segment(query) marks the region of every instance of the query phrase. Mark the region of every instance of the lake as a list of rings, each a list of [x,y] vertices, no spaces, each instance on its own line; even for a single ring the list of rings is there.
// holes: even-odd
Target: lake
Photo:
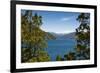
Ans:
[[[76,43],[75,39],[66,39],[64,40],[49,40],[48,43],[48,48],[46,48],[46,50],[48,53],[51,59],[51,61],[56,61],[57,54],[58,55],[59,55],[63,58],[65,54],[67,54],[69,52],[75,51],[74,50]]]

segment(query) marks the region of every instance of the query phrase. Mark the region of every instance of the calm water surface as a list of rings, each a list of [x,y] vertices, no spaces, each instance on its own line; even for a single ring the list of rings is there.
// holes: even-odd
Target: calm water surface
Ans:
[[[56,56],[59,55],[63,58],[65,54],[67,54],[69,52],[75,51],[74,50],[76,43],[75,39],[67,39],[65,40],[49,40],[48,43],[48,48],[46,48],[46,50],[48,53],[52,61],[55,61],[56,60]]]

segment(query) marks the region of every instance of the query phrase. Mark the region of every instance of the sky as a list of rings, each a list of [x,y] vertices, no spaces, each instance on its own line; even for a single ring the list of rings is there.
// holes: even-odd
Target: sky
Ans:
[[[43,23],[41,27],[40,28],[45,31],[47,32],[62,33],[68,33],[75,32],[75,30],[79,25],[79,23],[76,19],[80,13],[74,12],[67,12],[53,11],[39,11],[33,10],[32,13],[34,15],[36,13],[41,16],[42,16],[42,21]]]

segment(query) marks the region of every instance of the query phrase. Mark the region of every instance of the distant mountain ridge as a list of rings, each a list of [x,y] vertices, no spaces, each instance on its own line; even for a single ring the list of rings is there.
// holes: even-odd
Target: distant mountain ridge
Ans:
[[[61,37],[65,39],[67,38],[71,39],[75,39],[75,32],[73,32],[71,33],[65,34],[65,35]]]
[[[46,33],[46,39],[48,40],[52,40],[56,39],[56,36],[48,32],[44,32]]]
[[[67,39],[67,38],[71,39],[75,39],[75,32],[67,33],[59,33],[49,32],[47,32],[53,36],[57,39]]]

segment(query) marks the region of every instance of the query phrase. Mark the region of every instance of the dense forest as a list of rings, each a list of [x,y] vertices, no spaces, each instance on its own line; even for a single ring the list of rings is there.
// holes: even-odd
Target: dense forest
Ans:
[[[50,39],[57,39],[53,35],[45,31],[44,31],[40,28],[43,24],[42,20],[42,16],[37,14],[36,12],[33,16],[32,11],[33,10],[25,10],[25,12],[23,13],[21,13],[21,61],[22,63],[29,62],[44,62],[51,61],[49,54],[44,50],[44,49],[48,47],[47,41]],[[78,28],[76,28],[75,36],[76,36],[77,45],[75,47],[75,52],[70,52],[64,55],[64,58],[62,58],[59,54],[56,58],[56,61],[72,60],[85,60],[90,58],[90,25],[89,27],[90,23],[89,24],[90,15],[87,13],[80,13],[80,15],[78,16],[76,20],[79,21],[80,24]],[[66,30],[67,32],[67,29]]]

